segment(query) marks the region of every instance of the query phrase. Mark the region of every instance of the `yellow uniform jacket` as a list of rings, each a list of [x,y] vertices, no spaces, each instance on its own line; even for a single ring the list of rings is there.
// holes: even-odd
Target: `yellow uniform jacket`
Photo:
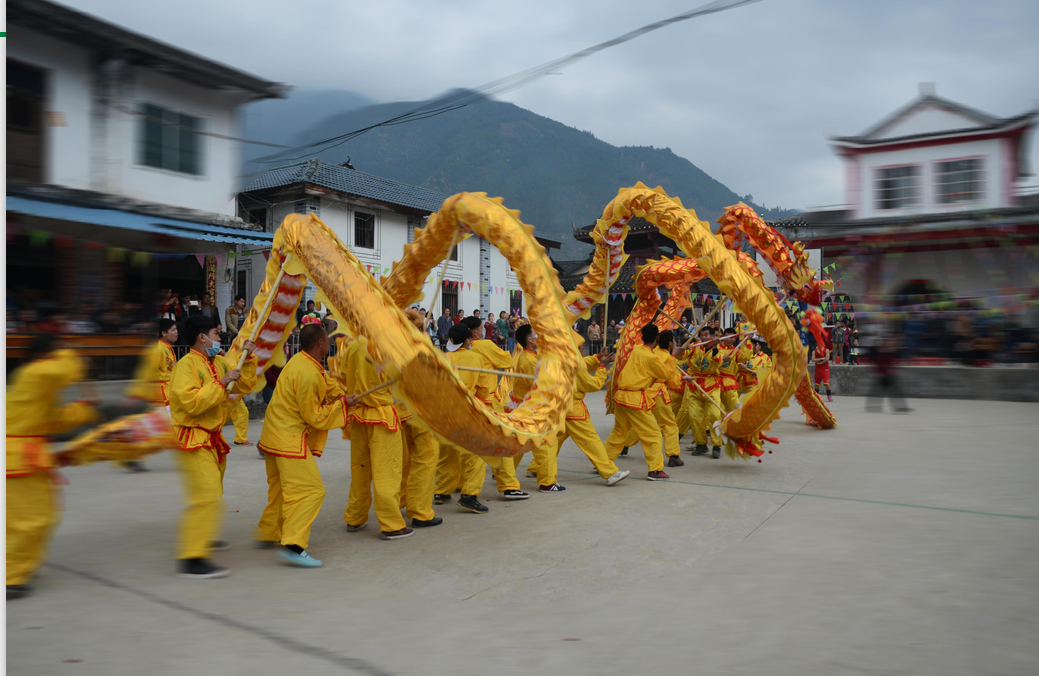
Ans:
[[[268,454],[290,458],[305,458],[308,450],[315,456],[321,457],[328,430],[345,427],[349,418],[345,398],[327,375],[319,362],[305,352],[300,352],[291,358],[279,376],[278,384],[266,410],[259,448]]]
[[[573,391],[573,399],[566,420],[584,421],[590,418],[584,399],[587,393],[599,391],[605,383],[607,378],[607,369],[601,366],[596,355],[585,357],[583,367],[578,369],[575,379]],[[595,374],[589,373],[592,368],[596,369]]]
[[[70,350],[57,350],[42,358],[21,366],[10,375],[7,396],[6,418],[7,478],[30,476],[38,471],[54,469],[57,465],[50,449],[50,435],[68,431],[93,421],[97,415],[96,409],[89,404],[78,402],[59,407],[58,397],[64,388],[82,379],[84,372],[83,361]]]
[[[713,349],[707,346],[697,346],[693,351],[688,360],[690,371],[689,375],[693,375],[697,383],[705,392],[710,392],[719,387],[718,375],[720,371],[722,360],[722,353],[714,354]]]
[[[663,401],[667,404],[671,404],[671,390],[680,391],[682,387],[683,383],[678,367],[678,360],[667,350],[658,347],[653,349],[653,356],[674,376],[665,381],[658,381],[655,384],[657,390],[653,397],[659,395],[663,397]]]
[[[448,354],[449,361],[455,366],[460,366],[480,368],[483,362],[483,358],[477,353],[469,349],[460,349]],[[457,371],[460,378],[467,389],[475,395],[478,390],[480,374],[475,372],[467,371]]]
[[[518,373],[523,373],[531,375],[535,375],[537,364],[539,360],[539,355],[535,352],[523,348],[514,359],[514,371]],[[510,396],[513,403],[517,405],[522,402],[526,395],[532,387],[534,381],[527,379],[519,378],[515,378]]]
[[[672,373],[657,359],[652,350],[643,344],[635,347],[617,378],[616,390],[614,396],[614,403],[630,408],[650,411],[655,404],[654,400],[657,393],[655,383],[659,381],[665,382],[678,375]]]
[[[738,390],[738,384],[739,364],[748,361],[753,354],[752,348],[749,345],[745,344],[736,351],[736,346],[731,347],[719,346],[719,354],[722,358],[721,366],[719,376],[719,381],[723,391]]]
[[[231,367],[228,359],[218,355],[212,362],[203,354],[193,349],[176,364],[170,384],[170,411],[175,433],[182,444],[181,451],[193,451],[203,448],[215,449],[222,458],[230,450],[222,435],[222,427],[227,418],[230,405],[229,394],[245,395],[251,391],[256,382],[257,357],[251,355],[243,366],[240,379],[227,388],[219,381]]]
[[[472,342],[470,351],[480,356],[482,363],[477,367],[489,369],[511,369],[513,365],[513,357],[506,351],[501,349],[492,340],[478,340]],[[491,374],[478,374],[478,378],[475,396],[486,404],[491,405],[497,400],[498,376]]]
[[[362,393],[383,382],[387,379],[379,371],[367,351],[365,341],[355,340],[339,355],[342,380],[346,393],[353,395]],[[387,387],[367,395],[349,411],[350,421],[368,425],[384,425],[391,431],[398,431],[400,421],[394,406],[391,389]]]
[[[759,383],[763,381],[764,379],[772,369],[772,361],[770,356],[763,352],[752,357],[750,361],[756,373],[756,378]]]
[[[159,340],[156,346],[146,349],[142,354],[135,372],[133,382],[126,392],[127,396],[143,400],[155,404],[165,406],[169,405],[169,385],[177,360],[174,350],[169,343]]]

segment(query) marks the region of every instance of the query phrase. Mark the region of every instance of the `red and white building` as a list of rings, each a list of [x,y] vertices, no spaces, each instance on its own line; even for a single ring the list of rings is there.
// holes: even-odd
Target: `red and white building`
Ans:
[[[871,305],[907,293],[906,288],[926,285],[960,297],[984,290],[987,296],[1033,292],[1039,287],[1039,249],[1039,194],[1022,195],[1021,180],[1031,175],[1028,160],[1032,134],[1039,110],[1001,119],[937,96],[932,85],[922,85],[918,98],[857,136],[831,137],[830,144],[844,164],[846,203],[842,210],[809,212],[773,224],[792,240],[800,240],[809,248],[822,248],[823,265],[838,264],[833,278],[841,280],[840,291]]]

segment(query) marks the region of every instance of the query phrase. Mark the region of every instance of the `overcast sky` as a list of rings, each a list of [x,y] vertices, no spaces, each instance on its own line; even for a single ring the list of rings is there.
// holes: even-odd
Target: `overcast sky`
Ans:
[[[503,98],[525,108],[589,132],[613,144],[670,147],[740,194],[752,194],[757,203],[801,209],[844,202],[841,164],[828,147],[826,135],[858,133],[916,96],[919,82],[936,82],[938,94],[998,116],[1012,116],[1036,107],[1039,93],[1039,2],[1028,0],[764,0],[759,3],[673,25],[604,52]],[[455,87],[472,87],[564,55],[703,4],[705,0],[525,0],[521,2],[366,0],[185,0],[161,5],[127,0],[63,0],[68,5],[249,72],[299,87],[355,90],[381,102],[424,99]],[[1031,151],[1033,171],[1039,158],[1034,138]]]

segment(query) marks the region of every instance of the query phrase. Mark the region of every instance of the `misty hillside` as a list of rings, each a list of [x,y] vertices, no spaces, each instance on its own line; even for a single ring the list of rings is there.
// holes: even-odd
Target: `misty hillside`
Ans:
[[[267,99],[250,104],[244,108],[242,133],[243,138],[277,144],[290,145],[301,130],[307,129],[330,116],[372,105],[374,101],[356,92],[341,90],[314,90],[302,89],[293,91],[287,99]],[[252,144],[243,144],[243,161],[248,168],[251,160],[274,153],[278,149]]]
[[[616,147],[596,138],[592,133],[572,128],[509,103],[484,100],[477,104],[424,120],[379,128],[319,154],[325,162],[340,163],[348,157],[358,170],[450,194],[463,191],[482,191],[505,198],[505,205],[521,210],[524,221],[533,224],[541,233],[564,242],[560,258],[579,257],[590,249],[572,238],[571,223],[579,227],[592,223],[619,188],[641,182],[680,197],[687,208],[694,208],[701,219],[714,222],[726,207],[744,198],[669,149],[646,147]],[[300,127],[291,144],[298,145],[342,134],[398,115],[419,106],[413,101],[369,106],[326,117],[308,128]],[[792,211],[769,209],[760,212],[769,218],[791,215]]]

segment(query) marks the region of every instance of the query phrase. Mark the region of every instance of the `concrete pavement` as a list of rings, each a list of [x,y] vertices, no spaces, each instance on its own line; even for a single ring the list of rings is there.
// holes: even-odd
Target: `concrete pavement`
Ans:
[[[194,583],[174,577],[172,556],[181,489],[168,454],[151,459],[152,473],[132,476],[101,465],[69,470],[65,519],[33,596],[7,605],[8,667],[11,674],[327,674],[863,674],[1031,674],[1039,658],[1039,491],[1039,405],[1022,403],[913,400],[913,415],[865,414],[862,399],[839,397],[833,405],[840,427],[824,432],[805,426],[796,405],[772,426],[782,442],[761,464],[690,457],[667,484],[643,481],[647,467],[637,447],[622,465],[633,477],[608,489],[571,441],[562,448],[560,480],[569,490],[512,504],[497,499],[490,478],[482,494],[491,514],[474,516],[450,505],[437,508],[446,523],[402,541],[382,542],[376,524],[348,536],[342,521],[349,481],[349,443],[334,438],[320,463],[328,494],[309,549],[327,565],[318,571],[279,567],[272,553],[249,548],[250,533],[265,503],[264,465],[253,449],[233,449],[224,486],[228,512],[224,535],[234,547],[214,557],[235,570],[228,579]],[[604,415],[601,395],[588,395],[590,409],[604,438],[614,419]],[[252,424],[250,440],[259,438],[260,423]]]

